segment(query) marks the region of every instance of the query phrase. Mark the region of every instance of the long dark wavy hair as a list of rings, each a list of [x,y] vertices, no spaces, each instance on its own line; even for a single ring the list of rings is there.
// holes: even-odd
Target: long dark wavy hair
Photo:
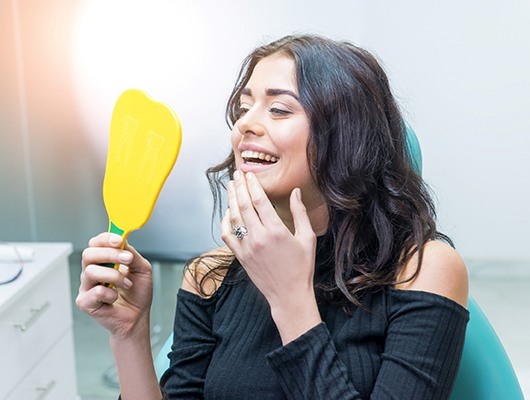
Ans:
[[[227,124],[232,128],[237,120],[241,93],[259,60],[274,54],[286,55],[294,61],[300,101],[309,119],[310,131],[307,154],[313,179],[327,206],[330,218],[326,237],[333,246],[330,268],[333,272],[331,281],[322,290],[329,300],[346,305],[359,305],[363,294],[396,283],[397,275],[416,251],[419,256],[415,276],[421,265],[424,243],[435,238],[449,239],[436,231],[434,205],[428,189],[422,179],[413,169],[411,159],[406,147],[406,134],[403,119],[390,88],[387,76],[375,57],[365,50],[347,42],[341,42],[314,35],[288,36],[257,48],[244,60],[234,88],[228,100],[226,111]],[[214,198],[214,214],[222,212],[222,196],[235,169],[234,153],[232,151],[223,162],[206,170]],[[220,262],[210,272],[214,274],[224,268],[237,267],[238,263]]]

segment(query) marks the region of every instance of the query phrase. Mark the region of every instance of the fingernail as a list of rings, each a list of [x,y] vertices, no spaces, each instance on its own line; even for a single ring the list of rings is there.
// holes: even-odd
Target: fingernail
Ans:
[[[124,284],[125,288],[129,289],[133,284],[131,280],[125,277],[124,280]]]
[[[246,177],[249,181],[250,180],[254,178],[254,174],[252,172],[248,172],[247,174],[246,172]]]
[[[123,263],[128,263],[132,260],[132,256],[130,253],[126,252],[121,252],[118,256],[119,261]]]
[[[238,180],[241,176],[241,172],[238,170],[236,170],[233,175],[235,180]]]
[[[300,188],[296,188],[295,190],[295,194],[298,201],[301,201],[301,192]]]
[[[110,244],[113,245],[117,245],[121,243],[121,236],[115,234],[111,234],[109,240]]]

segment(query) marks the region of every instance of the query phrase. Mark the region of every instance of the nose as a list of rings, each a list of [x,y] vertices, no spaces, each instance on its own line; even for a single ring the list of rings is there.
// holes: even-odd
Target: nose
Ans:
[[[241,135],[245,135],[249,134],[261,136],[265,133],[265,128],[263,124],[263,121],[260,115],[259,110],[255,109],[249,109],[237,120],[235,125],[237,129]]]

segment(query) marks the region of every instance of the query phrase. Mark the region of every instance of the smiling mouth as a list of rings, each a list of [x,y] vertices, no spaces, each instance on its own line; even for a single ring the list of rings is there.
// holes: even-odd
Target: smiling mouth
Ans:
[[[260,152],[248,150],[241,151],[241,156],[244,162],[249,165],[270,165],[275,163],[280,159],[275,156],[268,154]]]

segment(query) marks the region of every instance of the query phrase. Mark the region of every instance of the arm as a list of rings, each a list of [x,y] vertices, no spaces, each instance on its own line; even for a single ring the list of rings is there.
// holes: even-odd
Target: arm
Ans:
[[[125,340],[112,335],[110,339],[111,348],[115,357],[119,380],[122,400],[149,399],[158,400],[162,399],[162,396],[154,368],[151,349],[149,324],[144,332],[139,332],[136,337]]]
[[[460,256],[452,247],[445,243],[438,241],[430,241],[425,244],[423,258],[420,271],[414,279],[396,286],[397,289],[408,290],[424,291],[437,294],[444,297],[451,299],[465,308],[467,304],[469,288],[469,282],[466,265]],[[417,267],[418,255],[415,254],[400,273],[397,280],[402,281],[412,276]]]
[[[162,398],[153,365],[150,343],[150,308],[152,300],[152,285],[151,266],[129,243],[121,251],[122,238],[115,234],[104,233],[90,240],[88,248],[83,252],[81,282],[76,302],[77,306],[109,331],[111,347],[116,361],[123,400],[158,400]],[[100,265],[107,263],[128,265],[128,267],[118,270]],[[98,284],[102,282],[113,283],[113,288]]]
[[[218,297],[218,290],[224,277],[223,273],[219,272],[205,277],[206,272],[214,266],[212,261],[217,263],[219,258],[225,261],[233,259],[233,255],[225,247],[200,256],[186,271],[181,290],[178,292],[172,349],[169,354],[170,366],[161,378],[160,382],[165,398],[173,398],[200,399],[204,398],[204,388],[206,374],[216,343],[212,333],[212,321]],[[200,288],[198,282],[202,283]]]
[[[390,289],[387,308],[388,327],[380,367],[372,390],[362,394],[375,399],[427,398],[431,399],[446,398],[450,395],[461,357],[468,315],[461,305],[467,297],[467,274],[460,258],[450,247],[440,243],[431,242],[427,246],[421,271],[408,290]],[[374,367],[369,355],[360,356],[361,352],[354,352],[343,359],[351,362],[347,365],[340,359],[330,334],[325,325],[321,324],[293,342],[269,354],[268,360],[280,379],[285,393],[293,399],[313,398],[340,399],[356,399],[362,397],[352,383],[360,380],[370,384],[370,379],[366,377]],[[354,329],[361,320],[356,320],[347,328]],[[353,336],[349,342],[349,346],[356,346]]]
[[[447,299],[424,292],[401,291],[393,290],[390,307],[389,324],[382,354],[359,351],[355,348],[343,349],[339,356],[332,337],[325,324],[321,324],[289,344],[274,351],[267,356],[269,363],[278,376],[285,394],[290,399],[353,399],[369,398],[376,399],[439,399],[448,398],[456,376],[463,347],[467,317],[465,310]],[[342,341],[340,345],[356,346],[355,338],[348,343]],[[356,329],[354,323],[346,328]]]
[[[228,189],[229,210],[222,221],[222,239],[233,252],[255,285],[265,297],[271,308],[271,315],[278,329],[283,344],[287,344],[320,323],[321,319],[317,305],[313,282],[316,246],[316,237],[306,208],[302,201],[300,188],[296,188],[292,191],[289,200],[290,211],[280,211],[281,207],[272,205],[255,175],[251,173],[244,175],[237,170],[234,174],[235,181],[229,182]],[[232,232],[232,227],[241,225],[248,227],[248,235],[238,239]],[[279,213],[283,214],[281,219]]]
[[[428,292],[397,290],[392,295],[390,322],[382,359],[382,363],[372,395],[375,398],[414,398],[447,399],[451,393],[462,355],[468,314],[464,308],[448,299]]]
[[[313,282],[315,255],[315,237],[308,214],[296,188],[291,194],[290,205],[293,222],[292,232],[286,227],[285,218],[280,219],[276,209],[272,206],[256,178],[250,173],[245,176],[235,173],[235,181],[229,183],[228,198],[230,210],[223,220],[222,229],[222,238],[238,259],[252,281],[265,297],[270,305],[272,317],[281,336],[283,347],[269,355],[268,360],[282,382],[285,394],[293,399],[317,398],[334,399],[356,399],[362,397],[351,378],[361,376],[370,387],[376,381],[373,398],[399,397],[397,393],[383,393],[377,389],[386,385],[399,386],[406,382],[408,388],[425,384],[435,397],[452,385],[457,370],[445,382],[440,382],[439,376],[430,377],[425,375],[411,373],[418,360],[415,352],[399,354],[402,345],[407,341],[423,344],[424,356],[429,357],[431,339],[437,334],[431,323],[444,323],[445,319],[455,319],[460,328],[454,342],[458,347],[452,347],[453,342],[441,341],[450,351],[449,355],[458,365],[467,320],[462,314],[465,310],[459,309],[460,313],[449,311],[447,316],[433,312],[445,309],[439,306],[410,308],[392,318],[394,330],[388,329],[387,348],[393,348],[393,353],[375,368],[381,373],[371,379],[365,379],[365,367],[360,359],[351,359],[347,365],[339,358],[329,331],[322,323],[316,303]],[[410,292],[424,291],[442,295],[460,304],[464,303],[467,296],[467,276],[461,259],[447,250],[439,252],[434,246],[426,246],[421,271],[406,289]],[[414,331],[413,335],[399,327],[407,327],[409,323],[431,315],[437,315],[424,330]],[[248,235],[237,239],[232,232],[232,226],[245,225],[248,229]],[[429,361],[436,365],[438,358],[431,357]],[[347,346],[356,346],[355,342],[348,342]],[[362,396],[368,395],[363,389]],[[390,343],[400,343],[392,347]]]
[[[288,344],[275,350],[267,355],[267,361],[278,377],[284,393],[288,399],[299,399],[356,400],[361,399],[361,395],[351,383],[346,366],[339,358],[335,345],[325,324],[321,323],[312,329]]]

